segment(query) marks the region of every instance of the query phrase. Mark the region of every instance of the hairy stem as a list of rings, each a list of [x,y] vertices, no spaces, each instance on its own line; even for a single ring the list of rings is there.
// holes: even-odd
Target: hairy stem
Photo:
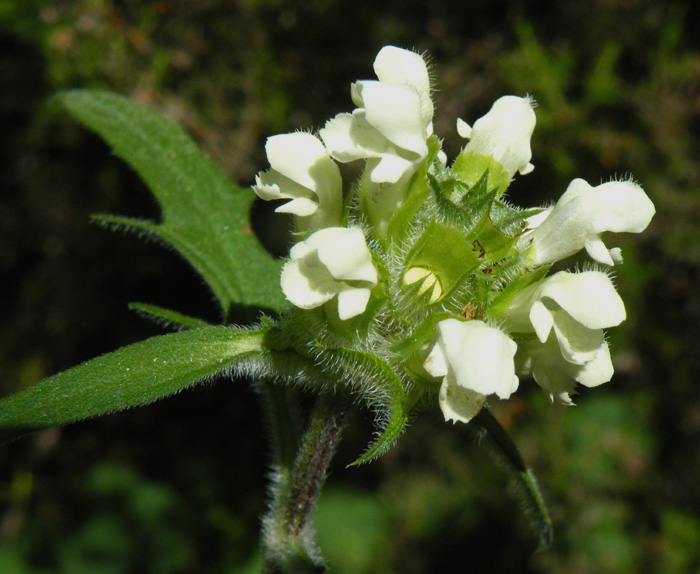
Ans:
[[[265,561],[265,572],[269,574],[318,573],[326,571],[316,542],[313,526],[313,516],[316,504],[326,477],[328,467],[340,439],[345,417],[345,408],[338,405],[338,397],[323,395],[318,399],[308,428],[301,439],[291,467],[283,460],[276,460],[272,476],[270,509],[263,520],[263,550]]]

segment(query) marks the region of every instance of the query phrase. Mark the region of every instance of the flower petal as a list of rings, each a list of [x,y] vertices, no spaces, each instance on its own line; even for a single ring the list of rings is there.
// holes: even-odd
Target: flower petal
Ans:
[[[553,333],[544,344],[534,340],[521,342],[516,357],[516,365],[517,373],[521,376],[532,376],[551,400],[555,400],[563,404],[573,405],[570,396],[574,389],[577,382],[589,387],[594,387],[609,381],[612,377],[613,371],[608,345],[604,341],[592,356],[590,360],[583,364],[575,364],[567,361],[562,354],[556,337]]]
[[[361,228],[329,227],[312,233],[307,239],[294,245],[290,251],[290,259],[283,267],[281,277],[282,290],[289,301],[299,308],[312,309],[320,306],[338,295],[338,314],[342,321],[365,312],[372,288],[377,285],[378,277]]]
[[[387,154],[382,156],[369,173],[370,180],[374,183],[381,183],[394,184],[398,182],[404,175],[412,170],[414,162],[406,159],[397,154]]]
[[[548,298],[552,300],[579,323],[590,329],[601,329],[619,325],[626,317],[624,304],[607,274],[597,271],[589,271],[578,273],[571,273],[563,271],[549,277],[543,282],[539,297],[543,299]]]
[[[588,209],[596,212],[595,222],[598,226],[593,230],[598,234],[604,231],[640,233],[646,229],[655,213],[654,205],[639,185],[630,181],[612,181],[592,188],[584,197],[589,204]]]
[[[412,86],[388,84],[376,81],[365,81],[356,83],[358,93],[362,99],[366,113],[366,121],[375,128],[392,143],[405,150],[412,152],[416,155],[416,160],[422,159],[427,156],[428,150],[426,141],[427,137],[426,127],[422,119],[420,98],[418,92]]]
[[[280,213],[290,213],[299,216],[309,216],[318,211],[318,203],[311,199],[302,197],[293,200],[281,205],[275,209],[275,212]]]
[[[320,262],[324,265],[335,279],[346,281],[350,280],[367,281],[373,286],[377,284],[378,278],[377,272],[372,263],[371,255],[367,246],[364,234],[359,227],[352,228],[329,228],[318,231],[307,239],[306,243],[316,248]]]
[[[271,168],[265,172],[258,174],[253,189],[258,196],[265,200],[278,199],[290,199],[293,200],[277,208],[276,212],[296,214],[299,218],[296,222],[297,230],[309,231],[339,224],[342,212],[342,182],[339,169],[326,150],[320,139],[308,133],[291,133],[271,137],[267,139],[266,149]]]
[[[266,145],[266,153],[272,169],[287,177],[298,184],[317,193],[321,190],[329,188],[339,189],[342,184],[341,178],[337,165],[332,162],[322,142],[316,137],[311,134],[302,132],[277,135],[268,138]]]
[[[611,256],[609,251],[602,240],[596,235],[585,240],[583,246],[591,258],[606,265],[613,266],[615,262]]]
[[[583,326],[564,311],[558,311],[554,325],[554,329],[561,354],[568,362],[579,365],[583,365],[593,360],[602,346],[606,346],[605,338],[602,329],[590,329]]]
[[[552,402],[555,402],[568,406],[574,405],[570,395],[574,393],[576,381],[561,370],[551,365],[537,363],[532,372],[532,376]]]
[[[569,367],[573,372],[572,376],[580,383],[588,387],[595,387],[611,380],[614,371],[607,343],[601,346],[593,359],[585,364],[577,368],[573,366]]]
[[[552,313],[541,300],[535,300],[530,309],[529,319],[540,341],[545,342],[549,336],[549,335],[554,324],[554,318]]]
[[[371,293],[370,288],[348,288],[340,291],[338,295],[338,314],[341,320],[346,320],[363,313],[367,306]]]
[[[319,133],[329,152],[336,160],[344,163],[370,157],[378,157],[389,151],[387,139],[366,121],[364,110],[358,109],[352,114],[342,113],[329,120]]]
[[[423,368],[431,375],[435,377],[443,377],[447,375],[449,370],[446,357],[441,344],[436,344],[433,348],[423,364]]]
[[[465,139],[470,139],[472,135],[472,127],[466,122],[459,117],[457,120],[457,131],[459,136]]]
[[[374,69],[378,79],[384,83],[405,84],[413,87],[419,95],[421,102],[421,109],[424,125],[428,125],[432,120],[434,109],[430,96],[430,79],[425,61],[419,54],[392,46],[385,46],[378,54],[374,63]]]
[[[255,184],[253,188],[255,192],[261,199],[266,200],[305,198],[314,201],[315,194],[309,189],[297,183],[285,176],[273,170],[268,170],[257,175]],[[317,202],[315,202],[314,212],[317,207]]]
[[[594,187],[581,179],[575,179],[570,184],[547,218],[533,231],[522,236],[517,247],[524,251],[534,242],[533,264],[538,265],[554,262],[574,254],[585,247],[592,258],[608,265],[613,265],[615,260],[598,236],[605,231],[618,232],[641,232],[647,227],[655,212],[654,206],[641,187],[632,182],[611,182]]]
[[[297,307],[304,309],[310,309],[318,307],[333,298],[337,292],[337,284],[325,268],[317,265],[313,265],[304,259],[295,259],[287,262],[283,267],[281,275],[281,284],[282,290],[288,300]]]

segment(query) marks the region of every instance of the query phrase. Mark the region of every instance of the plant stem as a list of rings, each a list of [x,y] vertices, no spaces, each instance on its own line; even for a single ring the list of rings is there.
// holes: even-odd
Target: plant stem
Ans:
[[[263,520],[263,550],[266,574],[305,574],[325,572],[325,567],[315,537],[313,526],[313,516],[316,504],[326,477],[327,470],[341,436],[346,413],[337,396],[323,395],[318,398],[308,429],[300,440],[292,466],[288,465],[289,458],[284,455],[275,461],[271,478],[271,501],[269,510]],[[284,429],[284,422],[275,429],[280,421],[273,421],[273,431]],[[289,450],[276,448],[276,456],[288,454]],[[275,409],[278,415],[284,414]]]

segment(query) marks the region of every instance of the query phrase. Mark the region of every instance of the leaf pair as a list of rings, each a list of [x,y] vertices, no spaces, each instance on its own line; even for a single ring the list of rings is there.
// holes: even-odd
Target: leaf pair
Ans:
[[[224,318],[230,316],[233,309],[259,314],[260,310],[277,313],[285,306],[279,285],[280,264],[262,248],[249,228],[249,211],[254,195],[233,185],[222,171],[206,156],[180,127],[146,107],[115,94],[93,91],[74,91],[59,95],[56,100],[82,123],[102,136],[120,157],[135,169],[154,194],[162,210],[161,223],[114,216],[98,216],[99,221],[150,235],[178,251],[202,277],[214,293]],[[0,440],[8,440],[30,431],[68,423],[151,402],[179,391],[193,384],[242,367],[247,361],[265,354],[264,338],[269,327],[247,330],[222,327],[206,327],[152,338],[79,365],[0,401]],[[182,323],[186,327],[202,327],[205,323],[167,310],[141,305],[137,309],[168,322]]]

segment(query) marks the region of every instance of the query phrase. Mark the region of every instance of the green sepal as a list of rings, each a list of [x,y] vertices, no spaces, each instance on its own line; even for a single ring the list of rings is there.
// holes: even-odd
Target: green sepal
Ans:
[[[438,138],[434,134],[427,139],[428,150],[428,154],[426,159],[414,175],[410,183],[406,199],[393,215],[389,223],[387,231],[387,236],[395,240],[399,241],[403,239],[411,228],[410,224],[418,210],[422,207],[431,190],[427,177],[428,169],[433,163],[437,155],[441,148],[441,144]]]
[[[544,278],[550,269],[552,265],[544,265],[513,280],[492,300],[490,307],[490,311],[495,318],[502,316],[507,312],[510,305],[516,294],[536,282]]]
[[[418,325],[411,329],[410,334],[399,340],[390,347],[391,352],[405,359],[419,351],[424,345],[432,340],[435,336],[438,323],[449,318],[454,317],[454,315],[448,312],[434,312]]]
[[[490,214],[491,220],[495,228],[501,232],[512,237],[515,237],[522,233],[524,221],[544,211],[544,208],[535,208],[522,210],[507,204],[502,201],[495,201],[491,208]]]
[[[482,408],[466,427],[469,432],[474,435],[479,445],[485,448],[488,453],[502,466],[507,470],[516,487],[515,490],[522,505],[523,510],[538,538],[540,550],[547,548],[552,543],[553,533],[552,523],[534,475],[531,469],[527,467],[517,447],[508,433],[491,413],[488,408]]]
[[[473,244],[475,250],[478,249],[477,257],[482,264],[488,264],[501,261],[510,255],[516,254],[514,247],[516,240],[498,230],[489,220],[487,224],[480,227],[479,233]]]
[[[161,326],[173,328],[177,330],[206,328],[212,325],[201,319],[183,314],[176,311],[154,305],[137,302],[128,304],[129,309],[135,311],[141,316],[148,319]]]
[[[234,306],[278,312],[286,306],[279,285],[280,263],[265,251],[250,230],[249,213],[254,194],[231,183],[226,176],[200,149],[180,127],[149,108],[121,96],[105,92],[86,90],[64,92],[56,97],[57,101],[85,126],[99,134],[141,177],[156,198],[162,210],[162,223],[110,216],[97,216],[99,221],[156,237],[179,252],[203,278],[212,290],[225,316],[230,316]]]
[[[154,337],[91,360],[42,381],[24,390],[0,399],[0,442],[11,440],[27,433],[54,426],[63,425],[149,403],[176,393],[199,382],[246,367],[246,363],[263,354],[266,334],[270,326],[254,330],[219,327],[189,330]]]
[[[504,194],[512,180],[501,164],[492,157],[462,150],[451,166],[451,169],[456,179],[462,182],[465,188],[469,189],[473,187],[487,174],[486,187],[489,192],[495,191],[498,199]]]

